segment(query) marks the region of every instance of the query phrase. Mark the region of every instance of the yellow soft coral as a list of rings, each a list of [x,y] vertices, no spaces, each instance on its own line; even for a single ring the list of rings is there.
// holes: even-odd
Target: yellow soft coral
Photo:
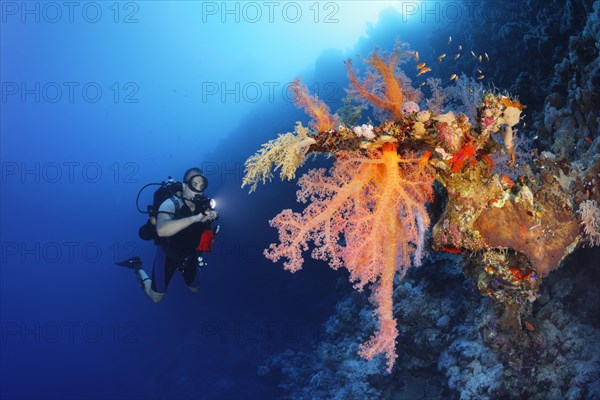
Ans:
[[[265,143],[259,151],[248,159],[245,163],[245,175],[243,179],[242,186],[251,185],[249,193],[255,191],[259,182],[265,183],[273,178],[272,170],[281,169],[280,178],[290,180],[295,177],[295,172],[304,162],[306,158],[306,154],[309,146],[315,143],[314,139],[308,136],[309,132],[308,128],[304,127],[299,121],[293,133],[279,134],[277,138]]]

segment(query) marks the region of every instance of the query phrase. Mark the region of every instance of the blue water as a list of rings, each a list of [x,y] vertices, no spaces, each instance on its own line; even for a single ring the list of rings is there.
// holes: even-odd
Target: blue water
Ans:
[[[356,26],[345,48],[337,48],[326,40],[315,40],[316,35],[340,31],[340,23],[316,24],[309,3],[298,3],[305,16],[293,24],[278,14],[258,22],[237,3],[228,3],[233,14],[224,13],[219,2],[195,2],[39,3],[2,2],[1,54],[2,226],[0,394],[2,398],[250,398],[279,396],[273,384],[260,379],[256,370],[263,359],[287,348],[302,349],[319,338],[320,323],[333,311],[337,273],[321,266],[307,265],[304,271],[293,276],[267,261],[260,253],[275,237],[267,222],[279,209],[293,205],[294,184],[273,185],[250,195],[240,188],[244,160],[267,138],[290,129],[296,120],[308,120],[285,96],[284,85],[299,75],[325,93],[334,108],[344,94],[343,59],[358,52],[369,53],[373,44],[389,47],[394,37],[389,27],[367,28],[365,21],[343,20]],[[188,292],[179,276],[175,276],[162,303],[153,305],[140,289],[133,273],[112,263],[138,253],[150,274],[154,250],[152,244],[137,239],[137,230],[146,218],[135,210],[135,197],[143,184],[180,176],[189,166],[201,166],[211,182],[207,194],[217,199],[222,229],[201,277],[202,289],[195,295]],[[333,11],[354,15],[366,2]],[[142,208],[152,199],[150,190],[142,195]]]
[[[262,257],[262,251],[276,236],[267,223],[280,209],[294,206],[294,183],[274,183],[250,195],[240,188],[244,161],[265,141],[292,129],[296,120],[309,120],[286,96],[285,86],[298,75],[334,109],[340,107],[347,82],[343,62],[346,58],[369,54],[376,46],[391,50],[396,36],[425,51],[428,47],[423,34],[436,25],[434,20],[407,22],[397,11],[389,10],[368,21],[364,15],[379,14],[369,2],[320,3],[298,2],[283,15],[280,11],[289,3],[279,3],[271,16],[264,3],[257,3],[258,11],[235,2],[3,2],[0,46],[2,94],[0,119],[2,171],[1,212],[2,265],[0,271],[0,397],[10,399],[51,398],[271,398],[282,395],[274,383],[260,377],[257,369],[263,359],[287,349],[303,350],[319,339],[322,322],[332,313],[336,298],[336,279],[347,277],[344,271],[332,271],[323,264],[306,262],[304,271],[292,275]],[[136,254],[142,257],[149,274],[154,253],[153,244],[139,240],[136,231],[146,218],[135,210],[135,196],[144,184],[182,175],[191,166],[203,167],[211,183],[206,193],[217,200],[222,230],[201,276],[202,288],[198,294],[189,294],[179,275],[174,277],[163,303],[153,304],[141,291],[133,273],[112,263]],[[150,190],[142,195],[142,208],[152,199]],[[299,7],[301,18],[292,13]]]

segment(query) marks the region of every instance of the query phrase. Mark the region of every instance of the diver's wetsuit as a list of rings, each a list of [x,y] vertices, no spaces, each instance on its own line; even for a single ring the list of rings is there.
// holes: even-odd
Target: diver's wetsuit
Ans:
[[[191,225],[172,236],[167,238],[160,238],[157,244],[157,248],[154,261],[152,275],[152,290],[159,293],[165,293],[173,274],[178,270],[182,272],[186,284],[190,287],[196,287],[200,284],[197,279],[197,269],[199,252],[196,251],[202,232],[211,224],[198,222]],[[176,208],[175,214],[173,219],[179,219],[195,215],[184,201],[178,201],[178,199],[171,199],[175,202],[179,202],[180,206]]]

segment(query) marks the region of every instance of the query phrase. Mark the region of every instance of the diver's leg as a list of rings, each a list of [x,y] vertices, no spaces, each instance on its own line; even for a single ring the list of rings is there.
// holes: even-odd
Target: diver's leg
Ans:
[[[195,293],[197,293],[199,291],[200,287],[200,285],[198,284],[195,286],[186,284],[186,285],[190,291],[190,292]]]
[[[124,261],[116,262],[117,265],[133,269],[140,283],[142,288],[147,295],[155,302],[161,301],[164,294],[154,293],[151,287],[152,281],[142,267],[142,261],[140,257],[136,256],[131,258]]]
[[[167,262],[167,257],[164,250],[161,246],[157,246],[153,265],[152,278],[149,278],[145,271],[141,270],[138,272],[143,284],[145,292],[151,300],[155,303],[161,302],[166,293],[166,288],[170,279]],[[170,274],[172,277],[172,272]]]
[[[200,289],[200,285],[198,275],[198,271],[199,267],[197,265],[197,260],[195,256],[188,262],[190,263],[184,271],[183,274],[184,281],[189,290],[193,293],[197,293]]]
[[[151,279],[147,274],[144,269],[140,269],[136,271],[140,280],[142,287],[146,293],[147,295],[151,289]]]
[[[161,293],[155,292],[152,288],[152,280],[143,269],[137,270],[138,276],[143,286],[142,288],[148,297],[155,303],[159,302],[164,298],[165,293]]]
[[[165,293],[160,293],[152,291],[152,289],[150,289],[150,293],[149,296],[153,303],[158,303],[162,301],[165,295]]]

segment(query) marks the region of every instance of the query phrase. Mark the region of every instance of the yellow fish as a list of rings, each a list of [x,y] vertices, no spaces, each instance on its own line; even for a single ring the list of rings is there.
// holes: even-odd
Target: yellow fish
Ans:
[[[430,69],[432,68],[426,67],[424,68],[422,68],[417,75],[418,76],[419,76],[432,70]]]
[[[419,52],[417,51],[414,52],[414,57],[415,61],[417,61],[418,63],[419,59]]]
[[[451,82],[453,80],[457,80],[458,78],[456,74],[452,74],[450,78]]]

